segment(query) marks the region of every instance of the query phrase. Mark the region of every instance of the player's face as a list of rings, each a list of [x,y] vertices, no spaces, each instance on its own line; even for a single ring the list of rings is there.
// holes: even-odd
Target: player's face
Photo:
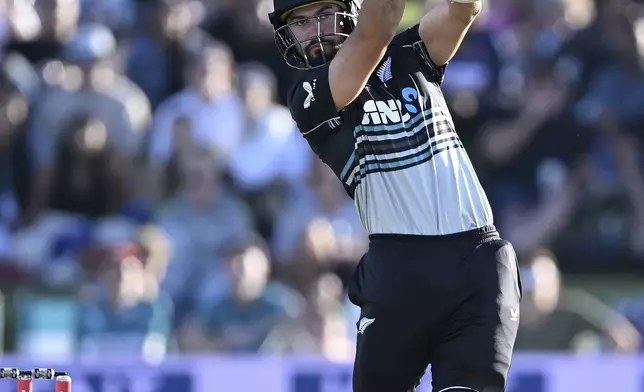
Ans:
[[[325,56],[328,59],[332,58],[346,37],[335,34],[338,32],[342,32],[347,28],[342,24],[346,23],[343,17],[336,17],[336,12],[344,12],[340,5],[333,3],[320,3],[301,8],[294,11],[289,16],[287,20],[292,35],[296,42],[300,42],[296,49],[300,55],[304,54],[311,60],[318,60]]]

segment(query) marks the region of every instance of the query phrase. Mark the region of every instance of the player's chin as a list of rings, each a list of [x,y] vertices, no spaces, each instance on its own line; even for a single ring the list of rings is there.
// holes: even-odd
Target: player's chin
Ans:
[[[336,54],[338,50],[339,46],[331,48],[326,48],[323,50],[316,48],[311,50],[307,55],[309,59],[309,63],[313,66],[321,65],[331,61]]]

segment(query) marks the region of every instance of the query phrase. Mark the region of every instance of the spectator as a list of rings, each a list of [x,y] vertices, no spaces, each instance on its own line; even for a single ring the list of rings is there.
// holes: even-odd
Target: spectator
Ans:
[[[300,184],[308,171],[311,160],[309,150],[290,116],[288,109],[275,101],[276,93],[276,79],[268,68],[258,63],[248,63],[239,65],[237,76],[240,92],[245,104],[245,131],[237,148],[230,158],[230,170],[236,185],[244,191],[261,191],[271,183],[278,181],[284,182],[295,188]]]
[[[186,89],[167,99],[158,109],[155,116],[150,143],[150,158],[157,177],[159,170],[169,161],[172,150],[172,129],[175,119],[180,116],[189,118],[192,125],[192,137],[197,143],[209,148],[226,163],[230,154],[237,148],[243,132],[243,104],[234,90],[233,79],[234,67],[232,55],[227,47],[219,42],[207,39],[203,42],[202,35],[196,33],[188,39],[187,66],[185,70]]]
[[[229,167],[235,187],[244,194],[245,199],[250,201],[260,233],[269,239],[272,234],[272,223],[285,201],[293,197],[308,173],[311,160],[310,150],[298,131],[287,108],[275,103],[276,85],[274,76],[268,68],[257,63],[241,64],[237,71],[240,92],[245,104],[245,123],[244,132],[237,148],[230,156]]]
[[[76,118],[72,118],[67,128],[60,136],[59,144],[53,177],[53,186],[48,208],[82,214],[89,217],[102,217],[120,212],[127,200],[127,180],[125,176],[130,173],[128,166],[122,167],[122,162],[115,153],[105,124],[96,117],[83,115]]]
[[[181,165],[181,173],[182,183],[176,196],[162,204],[155,218],[158,225],[167,232],[175,249],[174,256],[169,266],[168,274],[164,283],[177,304],[181,304],[181,309],[186,311],[194,303],[195,287],[199,287],[203,278],[215,279],[225,273],[222,256],[230,244],[245,239],[252,230],[251,222],[243,203],[233,194],[226,189],[222,176],[222,167],[208,148],[199,148],[190,154],[189,158]]]
[[[343,288],[342,281],[335,274],[322,274],[307,291],[307,305],[301,315],[292,323],[284,325],[273,332],[265,344],[266,349],[273,353],[306,354],[317,354],[333,360],[342,361],[351,360],[354,350],[355,343],[349,336],[354,334],[355,326],[348,321],[343,310],[342,300]]]
[[[31,112],[30,104],[39,92],[41,83],[34,67],[21,55],[14,53],[9,53],[1,60],[0,83],[0,95],[2,102],[0,106],[2,112],[0,129],[0,165],[1,189],[0,194],[4,195],[4,207],[5,219],[10,210],[14,210],[13,226],[19,226],[21,222],[21,216],[26,210],[29,197],[30,179],[32,174],[30,169],[31,163],[27,142],[27,126]],[[8,207],[10,202],[14,207]]]
[[[133,159],[140,151],[150,117],[149,103],[141,91],[114,68],[113,56],[116,49],[116,43],[113,35],[105,27],[96,25],[83,25],[65,48],[65,57],[70,63],[63,70],[61,84],[48,88],[35,110],[30,127],[30,141],[36,168],[34,183],[33,199],[30,206],[30,216],[34,215],[43,207],[45,191],[49,186],[53,165],[53,160],[56,155],[55,148],[69,116],[81,113],[88,113],[98,118],[105,126],[107,140],[120,160],[127,161]],[[57,63],[50,63],[46,75],[54,72]]]
[[[34,65],[41,66],[47,61],[60,58],[66,44],[75,34],[78,26],[80,7],[79,0],[35,0],[31,2],[17,2],[11,7],[13,40],[4,49],[9,52],[16,52],[24,56]]]
[[[300,262],[298,258],[301,244],[306,243],[306,236],[307,230],[317,231],[318,235],[313,239],[317,243],[324,242],[322,238],[327,238],[320,232],[328,232],[331,241],[330,248],[321,253],[315,252],[318,256],[335,261],[346,261],[352,264],[358,260],[366,249],[366,235],[351,200],[347,197],[342,186],[333,175],[332,171],[319,162],[315,160],[306,191],[303,195],[287,205],[284,211],[278,217],[275,226],[275,233],[272,244],[272,248],[278,262],[284,264],[288,270]]]
[[[227,0],[206,0],[205,4],[212,4],[211,12],[207,14],[201,24],[202,28],[215,39],[220,40],[230,47],[235,58],[241,62],[261,62],[277,75],[277,88],[281,102],[285,104],[285,99],[290,80],[293,76],[288,67],[283,60],[281,54],[272,48],[274,41],[272,28],[268,20],[265,16],[270,11],[272,4],[270,0],[231,1]]]
[[[166,0],[157,0],[150,2],[137,2],[138,22],[132,28],[132,33],[123,40],[126,47],[125,54],[126,70],[127,76],[137,84],[146,94],[155,110],[166,97],[180,91],[183,87],[183,78],[182,71],[187,68],[184,64],[186,59],[182,47],[186,35],[196,23],[186,3]]]
[[[24,126],[27,120],[29,112],[27,91],[20,91],[28,88],[29,80],[23,80],[11,64],[14,60],[18,62],[17,66],[25,66],[21,58],[14,54],[4,59],[2,70],[0,74],[0,259],[7,252],[10,245],[9,233],[19,222],[19,215],[21,211],[21,196],[24,196],[24,189],[22,180],[23,170],[21,157],[20,142],[24,137]]]
[[[641,64],[642,53],[639,52],[633,24],[629,21],[627,16],[618,14],[616,22],[611,29],[606,32],[610,37],[612,52],[607,61],[597,68],[589,83],[588,92],[576,107],[578,116],[597,131],[604,142],[603,149],[608,151],[613,158],[616,171],[615,176],[620,178],[632,207],[633,216],[630,222],[630,247],[640,255],[644,254],[644,174],[641,163],[641,144],[644,134],[641,130],[644,125],[644,117],[640,109],[644,103],[644,69]]]
[[[571,223],[577,212],[574,207],[579,205],[580,195],[584,182],[583,169],[594,135],[586,130],[575,116],[568,97],[569,89],[554,71],[552,59],[534,56],[530,68],[526,70],[526,80],[522,95],[522,102],[503,116],[509,119],[504,121],[489,121],[478,134],[480,150],[488,166],[486,186],[491,187],[490,196],[491,202],[496,211],[497,223],[503,231],[507,231],[510,239],[520,253],[529,253],[540,247],[549,246]]]
[[[107,356],[135,354],[154,359],[160,359],[165,355],[170,340],[172,313],[173,309],[170,300],[158,288],[158,282],[146,271],[144,258],[136,247],[121,248],[105,262],[99,273],[100,283],[98,291],[85,300],[80,313],[78,338],[80,353],[84,355]]]
[[[524,296],[522,300],[519,331],[515,347],[519,350],[544,351],[570,350],[578,352],[597,352],[603,350],[602,341],[606,340],[609,350],[623,352],[636,352],[642,343],[641,338],[634,326],[623,317],[603,303],[584,291],[562,289],[560,272],[550,252],[539,252],[534,255],[522,270]]]
[[[192,351],[196,349],[234,353],[246,353],[262,351],[267,338],[280,326],[297,315],[300,310],[296,303],[291,302],[292,297],[278,287],[271,286],[269,282],[270,272],[270,261],[266,252],[258,246],[252,245],[233,250],[228,262],[228,278],[226,282],[226,294],[199,309],[195,323],[187,328],[191,330],[184,331],[186,338],[185,349]]]

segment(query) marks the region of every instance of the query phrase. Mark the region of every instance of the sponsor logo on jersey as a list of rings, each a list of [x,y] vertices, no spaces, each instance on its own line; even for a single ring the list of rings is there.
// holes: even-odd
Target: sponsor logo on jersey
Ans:
[[[419,94],[415,88],[403,88],[402,93],[404,103],[397,99],[381,100],[369,100],[365,102],[362,109],[364,113],[362,120],[361,125],[399,124],[408,122],[413,114],[419,113],[418,106],[425,107],[425,100],[423,96]]]

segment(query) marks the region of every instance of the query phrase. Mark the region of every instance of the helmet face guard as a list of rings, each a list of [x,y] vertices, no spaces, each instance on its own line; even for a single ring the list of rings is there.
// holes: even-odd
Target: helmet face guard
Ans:
[[[340,45],[336,37],[342,37],[342,41],[347,38],[355,26],[356,18],[352,15],[342,12],[334,12],[334,13],[319,15],[286,24],[275,31],[275,39],[277,47],[287,64],[294,68],[302,70],[307,70],[319,67],[324,65],[330,61],[337,50],[337,47],[328,47]],[[314,22],[315,26],[316,34],[300,41],[293,32],[292,27]],[[310,55],[311,50],[319,52],[315,57]]]
[[[341,44],[353,31],[357,22],[357,8],[353,2],[349,2],[348,12],[331,12],[306,18],[302,18],[290,23],[286,23],[282,21],[275,21],[277,15],[271,15],[274,23],[275,32],[274,36],[277,47],[287,64],[293,68],[300,70],[308,70],[323,66],[331,60]],[[304,39],[299,39],[294,32],[303,25],[310,26],[315,25],[315,34]],[[317,52],[314,56],[311,52]]]

